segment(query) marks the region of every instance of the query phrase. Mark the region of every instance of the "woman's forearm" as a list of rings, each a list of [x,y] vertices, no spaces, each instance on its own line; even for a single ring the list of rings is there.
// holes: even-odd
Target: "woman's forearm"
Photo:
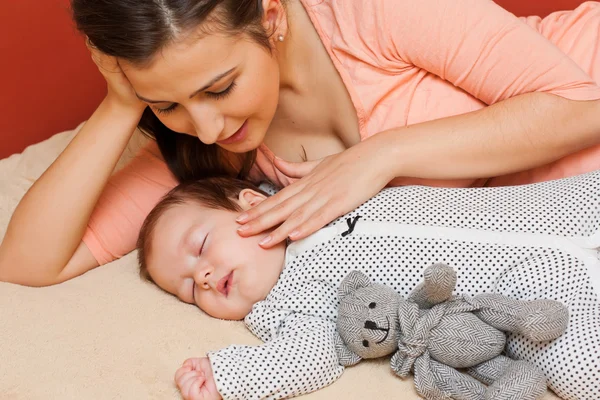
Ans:
[[[94,207],[104,187],[138,123],[141,113],[121,108],[105,99],[60,156],[36,182],[25,195],[15,210],[0,248],[0,280],[29,284],[48,284],[55,280],[72,257],[79,245]]]
[[[575,101],[544,93],[530,93],[515,97],[471,113],[450,117],[386,131],[371,138],[382,140],[381,149],[387,149],[390,162],[397,176],[430,179],[448,179],[487,178],[529,169],[541,166],[583,149],[600,143],[600,101]]]

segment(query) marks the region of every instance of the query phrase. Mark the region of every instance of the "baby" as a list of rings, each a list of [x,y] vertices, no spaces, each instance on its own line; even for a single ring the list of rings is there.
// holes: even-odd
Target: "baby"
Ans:
[[[600,399],[600,357],[600,320],[598,316],[600,280],[600,171],[577,177],[519,187],[467,189],[444,189],[412,186],[386,189],[352,212],[305,239],[265,250],[258,245],[261,236],[242,238],[237,233],[236,216],[264,200],[267,195],[247,182],[219,177],[181,185],[169,192],[148,216],[142,228],[138,244],[141,276],[187,303],[193,304],[217,319],[243,319],[249,329],[265,343],[260,346],[234,346],[208,353],[207,357],[187,359],[176,374],[176,382],[185,399],[254,398],[285,398],[311,392],[334,382],[343,373],[334,348],[338,285],[350,270],[361,270],[377,282],[389,285],[405,297],[422,279],[422,270],[435,262],[446,262],[458,271],[457,292],[473,295],[483,292],[495,292],[519,299],[549,298],[563,302],[569,307],[570,323],[566,333],[553,342],[533,343],[518,335],[510,335],[506,349],[507,355],[534,363],[547,375],[550,387],[564,399]]]

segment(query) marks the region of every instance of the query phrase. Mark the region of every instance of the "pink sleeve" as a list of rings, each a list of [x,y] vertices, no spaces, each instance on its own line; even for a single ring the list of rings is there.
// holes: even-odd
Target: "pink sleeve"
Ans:
[[[178,184],[176,180],[161,157],[155,142],[151,142],[136,155],[128,165],[111,177],[94,210],[83,238],[84,242],[100,265],[104,264],[121,257],[134,249],[141,226],[146,216],[165,193]]]
[[[516,17],[489,0],[428,0],[410,1],[383,0],[367,2],[369,6],[356,5],[360,8],[375,7],[376,16],[372,21],[382,21],[381,25],[371,27],[381,39],[382,51],[393,57],[426,70],[454,84],[487,104],[491,104],[527,92],[543,92],[552,93],[572,100],[589,100],[600,99],[600,87],[576,63],[540,34]]]

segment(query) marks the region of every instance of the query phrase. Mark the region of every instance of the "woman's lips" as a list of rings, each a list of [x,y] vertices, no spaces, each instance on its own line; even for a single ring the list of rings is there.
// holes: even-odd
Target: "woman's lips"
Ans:
[[[233,271],[218,281],[217,285],[217,289],[218,291],[226,296],[228,296],[228,294],[230,290],[232,282]]]
[[[243,140],[246,138],[248,129],[247,128],[247,119],[242,125],[233,135],[226,139],[216,142],[222,145],[232,144]]]

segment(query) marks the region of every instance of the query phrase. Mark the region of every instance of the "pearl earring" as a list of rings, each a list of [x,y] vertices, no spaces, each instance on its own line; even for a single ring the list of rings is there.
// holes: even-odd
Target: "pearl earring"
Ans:
[[[280,33],[277,37],[277,39],[279,42],[283,42],[284,40],[284,36],[281,34]]]

